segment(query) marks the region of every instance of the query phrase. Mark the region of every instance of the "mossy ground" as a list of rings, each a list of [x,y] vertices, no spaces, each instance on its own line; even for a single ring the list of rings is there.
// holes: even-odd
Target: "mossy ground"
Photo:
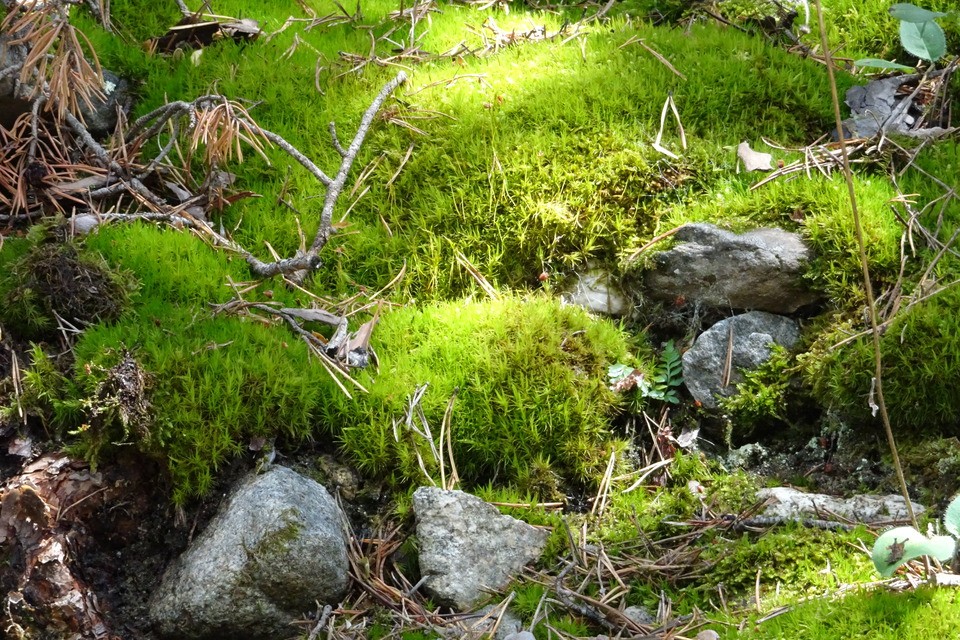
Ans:
[[[416,452],[435,475],[428,447],[408,433],[397,442],[392,429],[418,384],[430,383],[423,411],[436,436],[448,400],[458,390],[452,423],[455,456],[465,481],[486,497],[519,503],[554,495],[576,483],[592,489],[612,453],[629,474],[631,462],[624,434],[609,425],[619,406],[606,388],[605,367],[619,360],[649,369],[655,361],[641,331],[593,319],[548,298],[588,260],[629,278],[644,266],[625,259],[657,235],[687,221],[709,221],[736,230],[774,224],[802,232],[817,253],[808,277],[831,298],[798,365],[789,365],[823,406],[865,423],[872,363],[866,338],[835,350],[832,345],[863,326],[860,273],[845,187],[840,177],[803,176],[750,190],[757,176],[738,171],[734,147],[743,140],[764,149],[760,136],[790,149],[808,144],[833,128],[828,86],[822,66],[761,37],[699,21],[686,30],[637,18],[653,11],[678,19],[688,2],[625,2],[576,38],[514,44],[489,55],[405,61],[411,79],[387,105],[361,152],[353,176],[368,175],[339,202],[345,225],[328,246],[309,292],[333,300],[381,290],[402,270],[407,275],[390,291],[374,340],[381,368],[357,376],[370,391],[349,401],[285,326],[211,313],[251,277],[245,263],[185,232],[143,224],[108,225],[82,243],[82,254],[137,278],[136,298],[118,318],[89,327],[76,343],[72,379],[47,390],[62,412],[56,426],[79,451],[102,460],[131,443],[167,467],[173,499],[184,504],[210,490],[219,471],[261,438],[291,445],[311,440],[347,453],[363,470],[401,486],[422,478]],[[212,90],[250,101],[250,115],[328,169],[340,161],[326,131],[331,120],[346,140],[375,93],[397,70],[372,63],[353,74],[339,52],[367,54],[371,38],[391,30],[391,0],[368,1],[357,21],[306,30],[300,22],[278,32],[297,7],[283,3],[215,2],[216,13],[257,19],[271,37],[243,45],[220,41],[199,55],[150,56],[138,44],[162,33],[178,19],[174,4],[138,0],[112,7],[118,34],[107,34],[80,11],[75,17],[107,67],[133,80],[138,116],[170,100],[188,100]],[[873,577],[864,557],[852,544],[865,533],[839,534],[790,529],[755,535],[706,534],[698,543],[707,568],[697,581],[639,580],[630,587],[629,603],[654,605],[664,590],[682,612],[720,604],[719,586],[732,598],[748,601],[760,570],[763,602],[769,607]],[[889,400],[897,427],[955,429],[960,407],[950,386],[956,366],[956,294],[949,290],[897,317],[885,335]],[[844,600],[818,599],[743,633],[755,638],[949,637],[953,595],[941,591],[900,595],[858,592]],[[268,162],[252,154],[235,171],[238,188],[259,193],[226,209],[213,220],[262,258],[268,242],[282,256],[297,250],[300,229],[312,238],[322,202],[320,184],[277,149],[267,149]],[[736,513],[749,505],[751,480],[681,456],[665,486],[623,494],[614,489],[607,514],[590,523],[597,542],[624,552],[636,537],[673,533],[664,522],[691,519],[705,507],[687,488],[692,479],[705,485],[716,513]],[[467,5],[444,4],[415,28],[421,50],[442,54],[464,41],[477,48],[488,17],[507,32],[542,24],[549,33],[583,14],[580,8],[538,11],[516,4],[483,12]],[[76,408],[128,348],[149,373],[155,421],[148,432],[130,433],[117,424],[88,426]],[[891,204],[898,192],[881,168],[859,170],[854,178],[867,233],[868,255],[879,290],[889,289],[899,275],[902,231]],[[826,3],[831,36],[849,57],[902,57],[885,3],[839,0]],[[925,204],[941,197],[944,187],[919,170],[954,182],[960,156],[954,141],[925,148],[899,185]],[[247,300],[306,306],[310,295],[266,281],[244,294]],[[652,148],[667,95],[677,104],[689,147],[685,151],[669,117],[663,144],[680,157],[670,158]],[[958,201],[948,199],[918,219],[945,240],[957,229]],[[760,424],[783,407],[778,399],[760,394],[742,413]],[[919,276],[934,252],[921,246],[911,257],[903,292],[920,289]],[[505,297],[490,302],[455,256],[463,254]],[[6,239],[0,261],[6,271],[31,250],[28,241]],[[932,273],[941,283],[957,278],[959,265],[947,254]],[[534,609],[542,594],[531,586],[518,592],[518,609]],[[586,635],[584,622],[562,616],[556,623],[570,634]],[[682,78],[634,41],[637,37],[672,63]],[[799,151],[772,150],[785,163],[803,157]],[[377,55],[391,56],[396,43],[380,40]],[[959,26],[944,22],[954,52]],[[326,1],[313,7],[320,16],[337,10]],[[840,92],[859,80],[840,73]],[[926,629],[922,612],[940,614]],[[409,24],[392,37],[407,37]]]

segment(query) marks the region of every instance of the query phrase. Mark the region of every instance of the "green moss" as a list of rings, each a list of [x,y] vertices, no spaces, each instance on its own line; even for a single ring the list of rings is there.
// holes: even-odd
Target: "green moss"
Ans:
[[[912,486],[917,488],[919,503],[944,507],[955,494],[960,482],[960,440],[956,437],[932,439],[915,443],[905,442],[900,447],[900,458],[907,481]]]
[[[756,479],[740,471],[729,473],[717,463],[698,453],[685,453],[681,451],[676,454],[670,466],[649,478],[644,486],[625,492],[635,479],[635,474],[630,474],[614,487],[609,496],[605,515],[592,523],[592,537],[614,553],[632,549],[636,544],[638,535],[654,539],[675,534],[677,529],[665,522],[680,522],[701,518],[706,508],[717,514],[739,513],[755,503],[758,486]],[[656,581],[659,576],[650,576],[652,582],[642,580],[648,587],[652,584],[663,587]],[[690,483],[694,483],[700,490],[692,492]]]
[[[303,527],[303,518],[298,509],[291,507],[281,512],[279,526],[259,540],[255,548],[247,551],[260,563],[272,563],[282,559],[289,550],[291,543],[300,537]]]
[[[743,534],[724,541],[719,539],[704,551],[704,559],[710,563],[708,579],[711,586],[703,585],[707,590],[721,583],[728,596],[749,598],[755,591],[759,573],[760,594],[766,598],[768,606],[795,598],[829,592],[841,585],[868,579],[874,575],[868,555],[855,552],[861,538],[872,543],[864,530],[839,533],[795,526],[770,530],[762,535]]]
[[[627,344],[623,334],[611,322],[591,320],[584,311],[545,298],[521,299],[507,298],[499,301],[443,303],[395,311],[386,316],[375,334],[375,345],[381,364],[379,374],[363,373],[360,380],[371,392],[352,401],[339,397],[325,407],[325,421],[344,425],[341,441],[363,471],[410,480],[421,477],[418,452],[434,477],[440,477],[428,443],[401,425],[396,440],[394,423],[403,423],[409,397],[420,384],[430,384],[420,405],[436,440],[449,398],[458,391],[451,423],[454,457],[461,477],[468,486],[495,478],[512,482],[527,473],[528,465],[539,457],[548,457],[564,478],[582,480],[593,477],[607,460],[610,435],[607,423],[618,402],[605,385],[606,365],[625,355]]]
[[[791,356],[783,347],[774,346],[769,360],[756,369],[744,372],[744,381],[737,384],[737,394],[721,399],[720,404],[721,409],[728,418],[733,430],[731,437],[739,443],[750,437],[759,426],[786,422],[788,413],[788,392],[790,391],[793,374],[790,370],[795,364]]]
[[[953,381],[960,375],[960,325],[955,316],[955,310],[960,303],[960,291],[953,287],[908,310],[902,310],[884,333],[881,342],[884,366],[884,395],[891,420],[895,427],[913,432],[941,432],[955,436],[960,415],[960,397],[954,391]],[[811,357],[805,359],[805,377],[825,406],[841,411],[861,423],[872,423],[868,401],[874,372],[873,343],[868,334],[835,350],[832,345],[847,337],[849,332],[823,333]]]
[[[311,362],[305,345],[284,333],[281,328],[184,310],[174,315],[169,309],[145,307],[140,315],[131,314],[112,327],[99,326],[87,331],[75,348],[77,358],[76,377],[83,380],[87,366],[107,368],[115,364],[115,345],[126,344],[154,379],[150,395],[153,423],[145,433],[129,435],[140,450],[165,462],[169,470],[176,502],[181,502],[207,492],[220,465],[244,452],[251,437],[304,439],[314,434],[314,416],[325,394],[338,393],[328,375],[315,362]],[[114,430],[112,437],[81,441],[80,449],[89,456],[108,456],[112,444],[124,444],[122,432]]]
[[[723,639],[746,638],[753,640],[778,640],[786,638],[803,638],[807,640],[852,640],[867,635],[878,640],[899,640],[905,638],[921,640],[936,640],[953,637],[960,623],[959,593],[952,589],[922,587],[916,590],[897,592],[863,589],[835,598],[817,598],[790,608],[787,612],[760,623],[743,625],[742,629],[717,627]]]
[[[142,432],[128,433],[119,425],[107,426],[105,432],[84,431],[77,449],[92,458],[107,457],[116,445],[132,442],[144,453],[167,462],[177,502],[206,493],[219,466],[244,452],[251,437],[301,439],[333,434],[365,471],[409,480],[421,478],[415,452],[420,451],[430,472],[439,476],[427,444],[404,430],[400,442],[393,440],[393,421],[403,418],[408,395],[420,383],[432,384],[422,404],[436,439],[449,394],[460,388],[452,423],[455,460],[465,483],[516,480],[540,460],[557,460],[552,472],[578,479],[592,478],[605,462],[612,443],[607,421],[617,402],[605,386],[604,372],[608,362],[625,354],[625,336],[610,323],[591,320],[584,312],[544,299],[528,301],[509,299],[502,302],[437,305],[426,310],[408,309],[385,314],[374,338],[381,369],[359,375],[370,393],[347,399],[320,365],[311,361],[304,343],[287,334],[284,328],[183,309],[177,314],[147,305],[110,326],[99,325],[85,332],[75,349],[77,362],[73,375],[88,392],[97,386],[97,373],[115,365],[119,357],[114,345],[128,345],[151,377],[152,424]]]

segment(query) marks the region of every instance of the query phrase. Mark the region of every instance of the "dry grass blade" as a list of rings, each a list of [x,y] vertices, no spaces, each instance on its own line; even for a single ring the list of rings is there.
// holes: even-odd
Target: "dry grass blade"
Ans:
[[[453,409],[458,390],[455,389],[449,400],[443,418],[440,437],[441,445],[441,474],[444,469],[442,453],[442,448],[445,440],[448,458],[451,468],[451,474],[448,482],[442,477],[442,487],[448,490],[453,490],[459,482],[459,476],[454,457],[452,443],[452,426],[451,424]]]
[[[639,44],[665,66],[673,73],[684,80],[688,79],[680,72],[661,54],[646,44],[643,39],[636,36],[631,36],[628,40],[618,47],[618,49],[622,49],[627,46],[635,43]]]
[[[491,300],[499,300],[499,294],[496,290],[490,283],[468,259],[459,250],[454,254],[457,261],[470,275],[487,295]]]

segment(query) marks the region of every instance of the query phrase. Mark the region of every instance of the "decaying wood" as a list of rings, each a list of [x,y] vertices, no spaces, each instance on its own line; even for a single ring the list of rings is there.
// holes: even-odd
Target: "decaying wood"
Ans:
[[[65,456],[47,455],[23,467],[21,473],[9,479],[3,486],[0,504],[0,545],[10,552],[11,561],[4,571],[15,581],[17,588],[6,596],[3,626],[10,637],[32,630],[67,637],[109,639],[120,638],[110,634],[93,592],[75,569],[77,546],[83,544],[81,532],[74,530],[74,525],[85,520],[115,497],[118,488],[105,481],[101,473],[92,472],[86,464]]]

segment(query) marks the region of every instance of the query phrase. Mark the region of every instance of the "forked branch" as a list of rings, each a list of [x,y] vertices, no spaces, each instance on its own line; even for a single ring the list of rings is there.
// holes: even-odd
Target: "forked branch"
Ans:
[[[385,101],[408,78],[402,70],[395,78],[384,86],[364,113],[357,131],[350,145],[344,150],[337,137],[335,125],[331,123],[330,130],[333,146],[343,159],[335,176],[332,180],[321,171],[308,159],[276,134],[261,130],[264,137],[277,145],[297,160],[326,186],[326,193],[319,228],[310,247],[300,255],[283,260],[266,263],[249,254],[245,257],[253,272],[260,277],[268,277],[300,270],[312,271],[320,265],[319,253],[334,233],[332,219],[335,208],[355,159],[376,116]]]

